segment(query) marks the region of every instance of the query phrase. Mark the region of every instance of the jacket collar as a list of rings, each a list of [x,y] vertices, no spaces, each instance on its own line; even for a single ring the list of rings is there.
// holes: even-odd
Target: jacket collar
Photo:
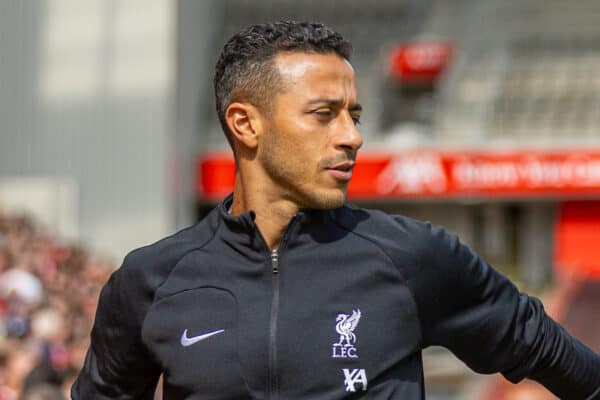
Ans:
[[[233,193],[231,193],[223,200],[219,206],[219,213],[221,217],[224,221],[226,225],[233,229],[235,228],[237,230],[241,228],[248,230],[255,229],[256,227],[254,223],[256,215],[254,211],[250,210],[235,216],[231,215],[231,212],[233,200]]]
[[[233,193],[225,198],[218,207],[218,213],[226,228],[233,235],[229,238],[239,244],[263,251],[268,247],[255,223],[255,211],[249,210],[235,216],[231,215],[230,211],[232,206],[233,198]],[[304,228],[310,225],[324,223],[330,210],[309,209],[305,209],[298,212],[290,223],[294,223],[295,227],[294,231]],[[289,236],[294,236],[294,232],[289,232]]]

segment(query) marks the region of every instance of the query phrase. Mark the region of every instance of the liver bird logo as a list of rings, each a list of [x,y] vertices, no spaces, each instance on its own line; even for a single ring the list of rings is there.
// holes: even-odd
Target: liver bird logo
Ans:
[[[352,314],[339,314],[336,318],[336,325],[335,329],[340,336],[337,345],[342,346],[353,346],[356,341],[356,336],[353,332],[358,324],[361,317],[361,313],[359,309],[357,309],[352,311]]]

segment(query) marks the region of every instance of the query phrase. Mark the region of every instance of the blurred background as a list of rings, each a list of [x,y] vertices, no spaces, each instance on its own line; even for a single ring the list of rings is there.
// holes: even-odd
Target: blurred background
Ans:
[[[600,239],[600,29],[600,1],[565,2],[556,0],[197,0],[19,0],[0,0],[0,400],[14,399],[28,387],[30,399],[60,399],[81,364],[100,288],[127,252],[199,220],[232,189],[234,166],[215,114],[212,87],[213,66],[223,43],[245,25],[281,19],[324,21],[353,42],[359,97],[365,109],[360,128],[365,140],[349,191],[349,201],[359,206],[379,208],[444,225],[527,291],[542,297],[550,314],[593,348],[600,352],[600,252],[595,248]],[[425,371],[429,399],[554,399],[533,383],[510,385],[498,376],[477,376],[444,349],[426,350]]]

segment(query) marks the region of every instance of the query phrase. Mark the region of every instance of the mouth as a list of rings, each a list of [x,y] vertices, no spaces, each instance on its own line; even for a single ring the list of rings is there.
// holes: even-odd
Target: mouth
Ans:
[[[346,182],[350,180],[352,176],[354,166],[354,162],[350,161],[346,161],[335,165],[331,167],[327,167],[326,169],[329,173],[331,175],[338,180],[344,181]]]

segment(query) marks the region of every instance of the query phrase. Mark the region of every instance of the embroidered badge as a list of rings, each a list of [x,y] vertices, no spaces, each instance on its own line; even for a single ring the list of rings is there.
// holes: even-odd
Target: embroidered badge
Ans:
[[[355,346],[357,338],[354,331],[359,322],[361,317],[360,309],[352,310],[352,314],[343,314],[341,313],[337,315],[335,329],[339,336],[339,340],[332,345],[332,358],[358,358],[357,350]]]

